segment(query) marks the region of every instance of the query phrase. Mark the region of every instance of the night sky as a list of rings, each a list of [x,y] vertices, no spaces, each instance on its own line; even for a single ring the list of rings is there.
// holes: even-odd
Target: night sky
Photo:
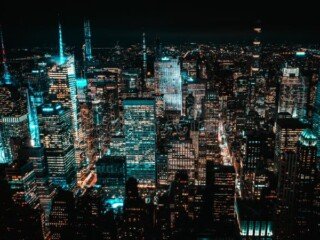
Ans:
[[[203,1],[199,0],[195,1],[152,0],[130,1],[91,0],[57,1],[50,0],[36,1],[31,0],[27,3],[18,1],[6,1],[2,3],[1,18],[5,34],[6,43],[7,47],[56,46],[57,19],[60,12],[62,20],[65,42],[69,45],[79,45],[82,41],[82,21],[85,16],[91,20],[93,40],[94,46],[113,46],[117,40],[124,45],[140,41],[140,34],[144,29],[148,36],[147,41],[153,41],[158,35],[165,44],[171,42],[176,43],[189,41],[218,42],[245,42],[251,39],[251,27],[258,18],[262,21],[264,42],[320,43],[320,16],[318,8],[310,1],[303,1],[299,4],[289,3],[280,5],[279,1],[240,1]]]

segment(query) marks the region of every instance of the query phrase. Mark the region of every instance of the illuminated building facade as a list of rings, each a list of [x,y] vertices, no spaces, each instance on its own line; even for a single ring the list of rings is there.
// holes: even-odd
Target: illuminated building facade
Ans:
[[[38,203],[38,198],[36,194],[36,189],[35,174],[33,169],[32,162],[29,162],[24,159],[18,159],[18,161],[13,162],[10,166],[6,168],[6,178],[8,182],[13,193],[13,198],[14,202],[20,206],[26,206],[28,205],[33,208],[36,208]]]
[[[320,156],[320,82],[318,82],[317,87],[314,106],[313,115],[312,117],[313,129],[314,134],[316,135],[318,140],[317,143],[317,156]],[[320,169],[320,166],[317,168]]]
[[[64,108],[68,108],[71,112],[72,122],[72,127],[74,138],[74,144],[76,157],[77,169],[77,175],[79,181],[83,177],[84,169],[87,165],[85,152],[86,146],[84,139],[83,131],[80,119],[79,108],[79,102],[77,98],[77,80],[75,74],[75,67],[74,56],[70,56],[66,57],[63,57],[65,61],[61,64],[56,64],[48,71],[48,75],[51,82],[49,90],[49,98],[52,103],[61,103]]]
[[[279,102],[278,109],[278,113],[282,112],[286,112],[290,113],[293,117],[298,118],[304,118],[306,115],[306,90],[305,79],[300,75],[299,68],[289,68],[285,67],[282,72],[283,72],[282,76],[280,80]]]
[[[38,109],[41,140],[45,150],[45,155],[47,160],[49,179],[52,184],[60,186],[63,188],[71,189],[75,186],[76,170],[75,153],[73,141],[72,130],[71,115],[70,110],[63,108],[61,104],[46,104]]]
[[[156,180],[156,168],[155,164],[156,138],[155,109],[155,101],[152,99],[127,99],[123,101],[124,113],[124,126],[125,148],[127,171],[127,178],[133,177],[137,179],[139,183],[139,187],[155,188]]]
[[[184,170],[188,173],[189,181],[194,183],[195,179],[195,173],[196,157],[196,153],[191,139],[187,140],[173,140],[169,142],[168,159],[168,181],[169,183],[173,181],[175,176],[176,172],[180,170]]]
[[[165,109],[168,110],[172,110],[182,112],[182,84],[179,60],[169,57],[163,57],[156,61],[154,65],[155,71],[156,93],[164,95]]]
[[[85,45],[85,60],[87,61],[91,61],[93,57],[92,56],[91,39],[91,35],[90,22],[89,20],[85,20],[84,23],[84,29]]]
[[[295,187],[295,216],[295,220],[298,228],[296,229],[297,235],[300,239],[311,237],[311,238],[316,236],[316,224],[318,224],[316,220],[315,214],[314,203],[316,195],[315,194],[315,187],[317,183],[318,171],[316,165],[317,160],[316,156],[317,150],[316,143],[317,145],[317,138],[314,134],[310,129],[306,129],[300,133],[297,149],[297,155]]]
[[[223,226],[224,232],[226,228],[230,230],[234,228],[235,214],[234,208],[235,198],[235,171],[233,166],[227,166],[215,163],[211,161],[207,162],[206,179],[206,184],[208,188],[212,191],[210,195],[211,203],[212,203],[211,207],[213,216],[213,220],[218,231],[219,230],[219,226]]]

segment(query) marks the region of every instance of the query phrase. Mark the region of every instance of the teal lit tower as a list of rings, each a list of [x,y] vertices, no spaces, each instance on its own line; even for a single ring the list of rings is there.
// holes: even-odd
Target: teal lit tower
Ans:
[[[127,172],[127,179],[133,177],[138,180],[140,188],[154,188],[156,181],[155,155],[156,143],[155,105],[155,99],[135,98],[133,99],[127,99],[123,101],[124,111],[124,123],[125,145],[126,164]]]
[[[64,51],[63,41],[62,34],[62,28],[61,23],[60,21],[58,26],[59,36],[59,40],[58,38],[59,44],[59,61],[58,59],[59,64],[63,64],[65,62]]]
[[[11,76],[9,72],[7,64],[6,53],[4,43],[3,35],[2,31],[2,27],[0,24],[0,32],[1,50],[3,71],[2,82],[3,83],[7,85],[12,84]]]
[[[28,111],[29,129],[31,141],[31,144],[29,144],[33,147],[40,147],[41,145],[40,139],[40,135],[38,121],[37,113],[34,101],[36,101],[35,100],[34,96],[31,95],[29,90],[27,90],[27,103]]]
[[[91,38],[91,34],[90,21],[86,19],[84,22],[84,30],[85,46],[85,60],[87,61],[91,61],[93,57],[92,56]]]
[[[317,142],[317,157],[320,157],[320,80],[317,84],[316,97],[314,106],[313,117],[313,131],[316,136],[318,141]],[[320,165],[318,162],[318,169],[320,169]]]

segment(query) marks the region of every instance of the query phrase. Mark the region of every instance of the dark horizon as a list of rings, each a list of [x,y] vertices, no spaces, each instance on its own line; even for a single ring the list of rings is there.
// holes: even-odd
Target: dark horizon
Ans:
[[[276,5],[269,2],[268,5],[261,3],[257,4],[255,11],[250,9],[254,3],[215,3],[215,8],[205,2],[193,3],[184,3],[164,1],[155,1],[151,3],[144,0],[132,3],[123,1],[112,2],[105,5],[96,0],[91,1],[85,4],[86,1],[79,1],[75,4],[70,2],[64,3],[59,0],[47,7],[40,1],[30,1],[26,3],[16,3],[18,8],[12,3],[4,3],[1,20],[3,26],[6,44],[7,48],[18,48],[40,46],[47,46],[54,47],[57,43],[57,30],[58,14],[60,14],[63,27],[64,40],[67,46],[80,45],[83,41],[83,19],[87,18],[91,20],[93,45],[97,47],[112,46],[118,41],[123,46],[141,41],[141,32],[146,32],[149,43],[159,36],[164,43],[179,43],[196,41],[201,42],[215,42],[219,43],[228,42],[236,43],[243,42],[251,43],[252,35],[252,26],[257,19],[262,20],[263,40],[267,43],[316,43],[320,41],[320,24],[317,11],[312,5],[297,6],[293,4],[285,6]]]

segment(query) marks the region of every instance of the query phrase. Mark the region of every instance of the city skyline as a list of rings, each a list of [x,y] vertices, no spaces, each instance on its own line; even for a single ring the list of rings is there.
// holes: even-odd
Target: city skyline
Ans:
[[[23,3],[17,8],[7,2],[4,8],[17,9],[1,15],[0,42],[1,46],[0,89],[0,238],[6,240],[180,240],[241,240],[254,239],[277,240],[317,240],[320,235],[320,46],[316,9],[301,8],[297,13],[295,4],[285,6],[266,4],[219,2],[212,7],[204,2],[197,3],[160,1],[114,2],[103,6],[96,0],[72,3],[58,0],[49,4]]]

